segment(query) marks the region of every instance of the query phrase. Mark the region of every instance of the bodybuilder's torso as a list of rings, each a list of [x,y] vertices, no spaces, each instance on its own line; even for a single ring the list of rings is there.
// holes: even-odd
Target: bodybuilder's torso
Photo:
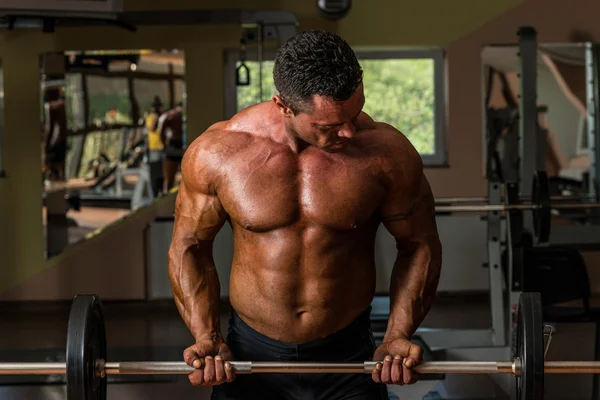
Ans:
[[[345,327],[370,305],[375,289],[374,240],[380,220],[378,210],[385,193],[381,140],[374,129],[359,131],[345,150],[331,154],[312,146],[296,153],[287,146],[253,133],[232,131],[221,134],[222,145],[230,150],[227,163],[221,164],[217,189],[218,197],[229,218],[234,233],[234,256],[230,280],[230,299],[235,311],[254,329],[272,338],[291,343],[302,343],[324,337]]]

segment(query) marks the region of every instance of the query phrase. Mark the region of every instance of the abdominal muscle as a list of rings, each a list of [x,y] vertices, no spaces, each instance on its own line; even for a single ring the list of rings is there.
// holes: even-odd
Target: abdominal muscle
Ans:
[[[373,251],[374,230],[367,228],[337,233],[316,230],[307,235],[291,229],[259,233],[253,233],[238,227],[234,232],[234,258],[231,271],[229,296],[232,306],[241,318],[253,329],[264,335],[283,342],[296,344],[305,343],[331,335],[347,326],[371,304],[375,290],[375,271]]]

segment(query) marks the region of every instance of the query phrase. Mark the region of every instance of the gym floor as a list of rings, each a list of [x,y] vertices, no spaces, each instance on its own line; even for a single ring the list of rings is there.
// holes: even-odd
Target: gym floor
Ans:
[[[113,302],[104,304],[105,312],[109,360],[166,360],[181,361],[181,353],[192,339],[172,302],[145,303],[125,302]],[[0,318],[3,322],[3,328],[0,332],[0,359],[4,361],[63,361],[69,308],[69,303],[18,304],[2,303],[0,307]],[[210,389],[192,387],[185,377],[156,376],[150,377],[131,376],[119,378],[118,382],[109,382],[108,399],[146,400],[180,398],[210,399]],[[486,376],[464,375],[448,375],[443,382],[423,381],[415,385],[406,387],[390,386],[390,392],[394,393],[401,399],[419,399],[431,390],[428,399],[499,399],[499,393],[494,393],[494,386]],[[452,328],[484,328],[490,325],[489,306],[485,297],[481,296],[463,297],[440,297],[424,323],[423,327]],[[590,360],[593,354],[594,326],[590,324],[574,325],[561,325],[557,327],[547,359]],[[5,377],[0,378],[0,399],[65,399],[65,387],[61,377]],[[546,399],[589,399],[591,395],[591,376],[546,375]],[[221,306],[223,331],[226,332],[229,310],[227,304]]]
[[[70,226],[68,229],[68,236],[69,244],[74,244],[85,238],[85,236],[97,229],[112,223],[129,214],[131,210],[90,207],[82,207],[79,211],[69,210],[66,216],[77,223],[77,226]],[[44,244],[46,244],[46,208],[42,207],[42,219],[44,226]],[[44,255],[47,249],[45,247]]]

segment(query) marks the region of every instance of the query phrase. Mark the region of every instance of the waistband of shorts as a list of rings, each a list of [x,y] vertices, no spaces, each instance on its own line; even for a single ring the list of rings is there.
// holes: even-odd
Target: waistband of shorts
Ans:
[[[306,348],[306,349],[323,347],[333,342],[342,341],[348,338],[351,340],[355,339],[357,335],[362,335],[370,332],[371,326],[370,316],[371,310],[370,306],[359,314],[350,324],[338,331],[328,336],[308,342],[299,344],[294,344],[280,341],[262,334],[251,327],[244,321],[240,317],[235,310],[232,310],[230,322],[231,326],[237,333],[260,342],[267,345],[284,350],[289,349]]]

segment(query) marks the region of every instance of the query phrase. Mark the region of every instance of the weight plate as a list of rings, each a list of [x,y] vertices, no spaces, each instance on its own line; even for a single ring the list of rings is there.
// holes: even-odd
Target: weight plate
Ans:
[[[521,375],[516,378],[516,382],[517,400],[542,400],[544,395],[544,343],[543,328],[542,305],[540,293],[522,293],[520,297],[517,319],[517,327],[516,338],[517,344],[516,348],[517,354],[514,356],[519,358],[521,362]]]
[[[107,395],[107,378],[98,377],[96,373],[96,360],[106,360],[107,353],[106,346],[105,326],[102,305],[100,299],[95,295],[79,295],[74,298],[69,315],[66,350],[67,400],[105,400]]]
[[[549,240],[551,225],[551,198],[548,178],[545,171],[536,171],[533,178],[532,189],[532,202],[535,207],[533,210],[534,234],[538,243],[547,243]]]

